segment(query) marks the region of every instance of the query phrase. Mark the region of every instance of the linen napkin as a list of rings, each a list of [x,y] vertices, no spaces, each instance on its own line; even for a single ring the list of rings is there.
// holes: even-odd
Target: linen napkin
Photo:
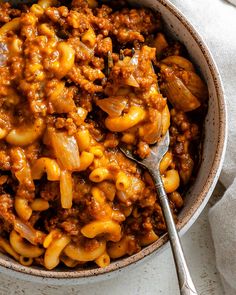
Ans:
[[[229,2],[235,5],[236,5],[236,0],[228,0]]]
[[[216,62],[222,78],[226,96],[228,112],[229,132],[228,143],[225,160],[220,178],[220,181],[224,184],[226,191],[222,198],[209,212],[209,218],[215,250],[216,258],[216,265],[221,277],[223,286],[226,295],[236,295],[236,7],[228,2],[236,3],[236,0],[229,0],[229,2],[222,0],[197,0],[193,1],[179,0],[171,0],[188,18],[194,25],[203,38],[210,49]]]

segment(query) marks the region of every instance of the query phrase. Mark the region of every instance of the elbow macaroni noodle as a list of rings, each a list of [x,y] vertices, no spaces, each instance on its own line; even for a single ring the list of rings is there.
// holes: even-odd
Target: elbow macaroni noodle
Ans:
[[[14,206],[17,213],[19,217],[26,221],[29,220],[32,214],[32,209],[29,205],[27,200],[19,197],[15,197],[15,201]]]
[[[169,130],[171,137],[169,150],[160,162],[160,173],[174,213],[180,210],[184,202],[179,187],[186,184],[190,178],[194,167],[194,149],[199,143],[199,126],[184,110],[176,108],[171,99],[162,96],[161,89],[167,94],[171,93],[171,87],[177,87],[169,78],[176,73],[175,79],[185,79],[182,84],[187,84],[184,99],[192,90],[191,97],[196,106],[200,105],[200,96],[205,93],[204,84],[197,75],[191,62],[181,56],[180,44],[170,45],[161,31],[160,19],[147,9],[122,9],[113,10],[95,0],[81,1],[72,1],[70,7],[62,6],[60,2],[53,0],[40,0],[22,11],[16,7],[13,11],[8,3],[0,3],[1,22],[0,31],[0,77],[0,98],[1,102],[0,119],[0,183],[1,187],[0,204],[0,250],[12,257],[24,266],[39,264],[51,271],[61,263],[67,268],[82,267],[89,261],[100,267],[107,267],[112,260],[138,252],[141,248],[155,242],[167,230],[151,176],[125,157],[118,149],[118,144],[123,143],[141,158],[147,157],[150,151],[150,145],[156,143]],[[168,75],[163,77],[163,69],[167,69]],[[124,26],[123,20],[133,19]]]
[[[47,179],[51,181],[57,181],[60,179],[60,175],[61,171],[59,166],[55,160],[49,158],[43,157],[36,161],[32,167],[31,171],[33,179],[41,179],[41,178],[46,171],[47,177]]]
[[[60,255],[65,247],[70,243],[70,239],[68,236],[62,235],[62,236],[55,240],[51,242],[49,246],[46,250],[44,258],[45,267],[50,270],[51,269],[55,268],[60,262]]]
[[[126,130],[136,125],[141,122],[145,119],[146,113],[142,108],[136,106],[132,106],[127,114],[122,115],[124,116],[118,117],[108,117],[105,121],[106,126],[110,131],[117,132],[121,132]]]
[[[109,221],[94,221],[82,227],[81,232],[85,237],[89,238],[93,238],[99,235],[103,234],[107,234],[108,236],[108,238],[107,239],[111,241],[119,241],[121,237],[121,228],[119,224],[113,221]]]
[[[90,173],[89,178],[92,182],[97,182],[95,183],[101,182],[105,180],[111,179],[112,177],[112,176],[108,169],[103,167],[100,167],[95,169]]]
[[[132,237],[130,236],[125,236],[116,243],[112,243],[108,248],[108,254],[111,258],[116,259],[121,257],[129,253],[128,252],[129,243],[132,239]]]
[[[106,250],[102,255],[95,259],[95,263],[100,267],[103,268],[109,265],[110,263],[110,257],[107,253]]]
[[[99,257],[104,253],[106,248],[106,244],[104,241],[100,241],[98,247],[93,250],[87,250],[83,247],[79,246],[75,246],[74,244],[70,243],[64,250],[65,254],[70,258],[77,261],[85,262],[89,261],[93,261]]]
[[[96,36],[94,31],[92,27],[90,27],[83,35],[81,39],[83,43],[90,47],[91,48],[93,48],[96,42]]]
[[[59,59],[52,64],[52,70],[55,74],[56,77],[60,79],[64,77],[72,68],[74,64],[75,54],[75,52],[73,48],[65,42],[60,42],[57,47],[57,48],[59,55]]]
[[[10,234],[10,243],[12,247],[15,251],[16,252],[24,257],[31,258],[35,258],[41,256],[43,253],[45,251],[37,246],[32,245],[27,241],[22,238],[14,229]]]
[[[32,126],[28,127],[28,126],[21,127],[14,129],[11,130],[7,136],[6,139],[7,142],[12,145],[24,146],[28,145],[32,143],[39,138],[42,134],[45,128],[44,122],[43,119],[39,118],[40,119],[36,119]]]
[[[30,266],[33,262],[33,258],[31,258],[20,256],[19,261],[22,265],[26,266]]]
[[[48,209],[49,207],[49,202],[43,199],[37,198],[39,199],[35,199],[31,204],[31,207],[33,211],[44,211]]]
[[[0,246],[2,249],[16,260],[19,260],[20,259],[20,255],[15,251],[9,243],[9,242],[2,238],[0,238]]]
[[[79,171],[83,171],[87,169],[92,163],[94,159],[94,157],[93,153],[91,153],[83,151],[81,154],[80,159],[80,166],[78,170]]]
[[[0,29],[0,38],[4,37],[4,35],[5,35],[10,31],[14,31],[20,28],[20,18],[14,18],[14,19],[7,23],[3,25]]]
[[[64,255],[63,254],[60,258],[60,259],[67,267],[72,268],[76,267],[78,264],[82,264],[81,262],[74,260]]]

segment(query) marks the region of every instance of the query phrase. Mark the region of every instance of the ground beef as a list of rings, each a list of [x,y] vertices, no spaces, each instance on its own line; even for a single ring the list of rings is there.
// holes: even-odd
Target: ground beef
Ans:
[[[0,219],[1,217],[4,221],[4,222],[12,224],[15,218],[15,217],[13,213],[13,207],[14,201],[12,197],[8,194],[4,194],[0,196]]]

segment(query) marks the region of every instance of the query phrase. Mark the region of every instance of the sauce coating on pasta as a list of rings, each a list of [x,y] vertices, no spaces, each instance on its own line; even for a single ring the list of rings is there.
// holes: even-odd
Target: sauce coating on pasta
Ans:
[[[200,141],[203,115],[207,104],[207,87],[195,70],[194,66],[186,57],[186,51],[180,43],[168,39],[162,29],[161,15],[144,8],[131,8],[112,0],[112,7],[92,1],[74,0],[68,5],[52,0],[41,0],[36,4],[14,8],[8,3],[0,3],[0,214],[0,249],[24,265],[38,264],[50,270],[62,263],[67,267],[81,267],[87,263],[93,263],[105,268],[114,259],[133,254],[157,240],[166,230],[165,224],[157,195],[150,175],[121,154],[118,148],[119,143],[125,143],[142,159],[150,154],[150,145],[154,144],[169,130],[171,138],[169,150],[161,162],[160,169],[175,219],[184,202],[183,195],[198,160],[197,151]]]

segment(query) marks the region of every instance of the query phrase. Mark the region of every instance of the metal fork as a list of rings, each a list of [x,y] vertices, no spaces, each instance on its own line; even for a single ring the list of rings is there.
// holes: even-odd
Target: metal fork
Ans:
[[[197,293],[188,268],[184,255],[182,247],[178,233],[175,224],[171,211],[167,195],[165,191],[161,176],[159,170],[159,166],[161,160],[168,150],[169,144],[169,132],[167,132],[165,136],[156,144],[152,146],[150,155],[143,160],[138,160],[133,156],[132,152],[125,147],[121,145],[120,149],[124,154],[125,156],[134,161],[140,165],[144,168],[148,170],[152,177],[157,191],[165,220],[170,241],[173,255],[176,267],[179,285],[181,295],[196,295]]]

